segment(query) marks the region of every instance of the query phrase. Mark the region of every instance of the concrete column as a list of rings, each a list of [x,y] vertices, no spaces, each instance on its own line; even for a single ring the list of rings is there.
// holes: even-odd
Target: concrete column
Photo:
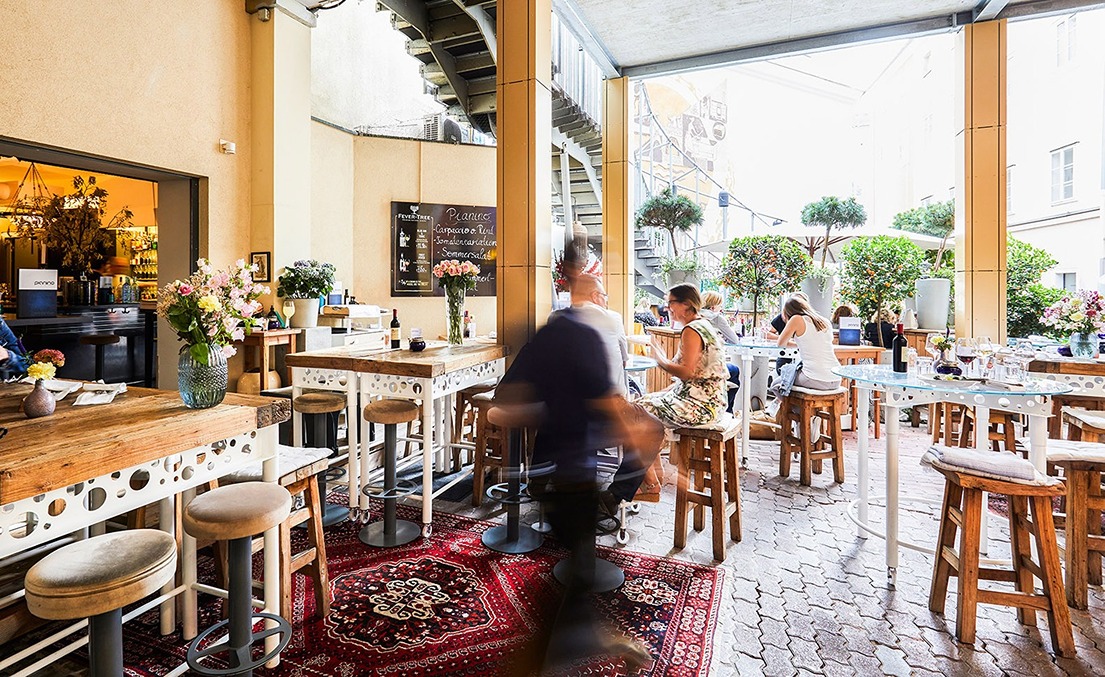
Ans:
[[[276,277],[284,266],[311,255],[311,112],[310,108],[311,68],[311,27],[278,1],[276,9],[251,16],[251,48],[252,88],[250,94],[252,116],[251,133],[251,210],[250,251],[272,251],[272,285],[274,293]]]
[[[961,173],[956,184],[956,255],[955,290],[956,312],[955,331],[958,336],[988,336],[1003,343],[1006,337],[1006,73],[1007,59],[1006,20],[965,25],[959,36],[958,52],[961,56],[962,69],[957,89],[957,166]]]
[[[603,213],[602,248],[603,252],[604,281],[609,297],[609,308],[622,314],[628,328],[632,320],[635,277],[633,262],[633,226],[630,211],[630,182],[631,170],[629,153],[630,109],[632,94],[631,85],[627,77],[608,79],[605,84],[602,133],[603,137],[602,155]]]
[[[551,244],[552,209],[551,66],[551,0],[514,0],[498,4],[497,13],[497,226],[497,330],[500,341],[516,351],[529,340],[546,319],[552,307]]]

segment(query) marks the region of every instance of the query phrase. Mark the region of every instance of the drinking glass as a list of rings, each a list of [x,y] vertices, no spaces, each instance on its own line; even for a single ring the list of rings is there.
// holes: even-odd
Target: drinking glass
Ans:
[[[989,336],[979,336],[976,340],[977,344],[976,348],[979,359],[979,367],[980,375],[984,378],[988,378],[992,375],[993,369],[993,363],[991,359],[995,352],[995,348]]]
[[[916,373],[921,376],[930,376],[933,374],[934,366],[934,358],[928,357],[918,356],[915,361],[915,365]]]
[[[976,339],[965,337],[956,338],[955,347],[955,353],[957,358],[964,366],[965,375],[969,376],[972,370],[971,367],[977,356],[977,343]]]
[[[282,310],[285,320],[285,326],[290,326],[290,319],[295,314],[296,308],[294,302],[290,299],[286,299],[282,305]]]

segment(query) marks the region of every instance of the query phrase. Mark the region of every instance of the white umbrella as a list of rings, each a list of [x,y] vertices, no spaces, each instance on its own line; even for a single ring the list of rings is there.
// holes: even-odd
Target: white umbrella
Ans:
[[[836,230],[832,233],[829,243],[829,259],[834,262],[842,244],[855,237],[871,237],[881,235],[887,235],[893,237],[905,237],[924,250],[939,250],[942,238],[895,229],[866,226],[858,229]],[[818,258],[825,239],[823,230],[818,227],[807,227],[800,224],[791,224],[787,223],[776,226],[759,228],[753,235],[779,235],[790,238],[796,242],[814,258]],[[723,240],[696,247],[696,251],[710,252],[723,254],[728,252],[729,241]],[[948,236],[948,246],[954,244],[954,236]]]

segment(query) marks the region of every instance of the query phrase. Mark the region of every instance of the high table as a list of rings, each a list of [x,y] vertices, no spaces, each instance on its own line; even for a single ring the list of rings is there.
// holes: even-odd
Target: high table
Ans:
[[[868,461],[868,428],[860,425],[857,434],[858,455],[857,470],[858,497],[848,515],[857,525],[857,533],[862,539],[869,533],[886,539],[885,555],[889,586],[895,586],[899,545],[930,554],[933,549],[899,539],[899,408],[939,402],[950,402],[976,408],[976,421],[989,421],[989,410],[993,408],[1029,416],[1030,460],[1042,473],[1046,470],[1047,419],[1051,414],[1051,401],[1054,396],[1071,392],[1072,386],[1057,381],[1038,379],[1028,379],[1023,388],[1014,390],[975,382],[948,382],[920,376],[915,373],[895,373],[889,365],[847,365],[833,371],[841,377],[854,381],[861,390],[871,390],[883,393],[883,406],[887,408],[885,439],[886,451],[886,502],[885,533],[880,533],[871,527],[868,520],[869,486]],[[991,454],[985,425],[981,424],[975,436],[976,449]],[[867,397],[858,397],[857,402],[858,416],[862,422],[868,415]]]
[[[422,408],[422,533],[428,537],[431,531],[433,497],[464,477],[460,477],[433,492],[434,452],[440,450],[439,465],[444,468],[444,450],[450,445],[452,417],[447,414],[453,395],[466,387],[504,375],[506,346],[470,341],[462,345],[432,344],[419,353],[404,349],[389,350],[352,346],[296,353],[286,356],[286,363],[293,371],[293,398],[307,388],[337,391],[347,394],[347,419],[349,446],[349,498],[352,517],[361,519],[367,516],[369,498],[361,491],[373,469],[370,463],[369,426],[360,424],[356,398],[384,397],[420,401]],[[299,416],[293,412],[297,445],[302,434]],[[353,434],[360,427],[360,436]]]
[[[1071,406],[1097,410],[1105,409],[1105,361],[1089,359],[1068,358],[1055,355],[1047,357],[1036,357],[1027,367],[1034,377],[1058,381],[1071,385],[1073,389],[1070,394],[1058,396],[1053,399],[1052,408],[1053,417],[1049,422],[1049,435],[1054,438],[1060,437],[1062,422],[1059,414],[1062,407]]]
[[[289,418],[290,408],[286,400],[229,394],[221,405],[202,410],[186,409],[177,392],[132,387],[107,405],[73,406],[75,393],[58,403],[54,415],[29,420],[17,409],[31,386],[19,384],[0,385],[0,425],[8,430],[0,445],[0,562],[11,563],[63,545],[112,517],[152,503],[159,503],[161,529],[175,533],[175,495],[184,494],[186,499],[196,487],[262,460],[264,481],[277,481],[277,424]],[[183,535],[181,561],[183,585],[168,584],[159,597],[124,615],[126,621],[160,603],[162,633],[169,634],[175,626],[172,597],[182,593],[184,639],[190,639],[197,634],[197,590],[217,592],[196,582],[195,539]],[[264,532],[265,611],[279,613],[279,548],[277,527]],[[21,661],[83,626],[79,623],[65,632],[0,661],[0,672],[5,672]],[[15,674],[28,675],[87,642],[77,641]],[[0,601],[14,602],[24,595],[21,590]],[[277,636],[266,638],[267,649],[275,648]],[[170,674],[183,674],[186,664]]]

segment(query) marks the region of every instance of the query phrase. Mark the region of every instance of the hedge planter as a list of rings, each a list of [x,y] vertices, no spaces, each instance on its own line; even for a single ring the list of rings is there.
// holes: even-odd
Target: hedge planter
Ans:
[[[917,315],[919,327],[923,329],[943,329],[947,327],[950,302],[951,281],[943,278],[923,278],[916,281],[916,295]]]
[[[800,287],[809,299],[811,307],[819,314],[826,318],[831,318],[834,312],[833,303],[835,288],[835,277],[822,278],[808,277],[802,280]]]

